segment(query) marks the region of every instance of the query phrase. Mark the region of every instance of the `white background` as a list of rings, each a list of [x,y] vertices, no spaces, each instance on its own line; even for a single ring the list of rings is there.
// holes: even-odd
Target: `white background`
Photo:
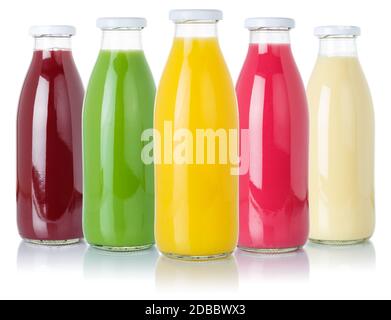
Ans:
[[[391,74],[389,8],[387,0],[311,0],[104,0],[24,0],[0,1],[0,28],[1,32],[0,65],[0,161],[2,173],[0,181],[0,298],[102,298],[107,299],[192,298],[265,299],[306,298],[391,298],[391,217],[390,188],[387,181],[391,181],[391,83],[389,75]],[[96,18],[102,16],[146,16],[150,24],[144,33],[144,47],[156,80],[158,81],[170,49],[173,35],[173,25],[168,19],[168,10],[178,8],[215,8],[224,10],[225,18],[219,25],[221,45],[235,82],[245,57],[249,34],[243,27],[243,19],[252,16],[285,16],[295,18],[298,26],[292,33],[293,48],[303,78],[306,83],[316,60],[318,44],[313,34],[313,27],[324,24],[349,24],[362,26],[363,34],[359,41],[360,58],[372,90],[375,106],[377,130],[377,230],[372,242],[361,246],[345,248],[332,248],[309,245],[300,253],[276,257],[252,256],[239,253],[231,260],[204,264],[181,263],[160,258],[156,251],[141,253],[134,255],[110,255],[91,250],[85,245],[59,249],[34,247],[21,243],[16,227],[15,190],[15,130],[18,96],[31,59],[33,41],[28,35],[29,26],[35,24],[72,24],[78,27],[78,34],[74,41],[74,54],[79,70],[86,85],[100,46],[100,32],[95,26]]]

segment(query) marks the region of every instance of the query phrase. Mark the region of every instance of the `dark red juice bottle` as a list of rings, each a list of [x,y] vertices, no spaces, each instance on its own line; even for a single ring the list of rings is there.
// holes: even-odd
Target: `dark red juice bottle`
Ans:
[[[82,150],[81,121],[84,92],[83,86],[72,55],[71,46],[71,38],[75,33],[75,28],[68,26],[45,26],[32,28],[31,32],[35,39],[35,48],[32,62],[23,87],[20,99],[17,121],[17,217],[19,232],[23,239],[32,243],[51,245],[63,245],[77,242],[83,237],[82,230]]]

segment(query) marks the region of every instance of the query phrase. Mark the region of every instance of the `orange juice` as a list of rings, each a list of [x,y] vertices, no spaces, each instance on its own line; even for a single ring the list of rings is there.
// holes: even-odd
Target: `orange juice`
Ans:
[[[236,247],[238,235],[238,177],[232,174],[232,166],[227,158],[228,150],[224,150],[223,145],[237,147],[236,143],[228,143],[229,133],[238,131],[238,117],[237,104],[232,81],[219,46],[216,34],[216,20],[194,23],[188,18],[186,22],[176,21],[175,15],[192,15],[192,11],[175,11],[172,16],[177,23],[177,33],[170,56],[159,87],[156,104],[155,119],[155,129],[161,137],[160,161],[156,166],[156,236],[158,246],[161,252],[171,257],[194,260],[204,260],[225,257],[232,253]],[[219,11],[194,11],[202,14],[219,14]],[[199,138],[204,131],[204,139]],[[187,141],[187,147],[181,148]],[[186,156],[180,161],[184,152]],[[205,144],[200,146],[201,139]],[[215,158],[211,155],[215,151]]]

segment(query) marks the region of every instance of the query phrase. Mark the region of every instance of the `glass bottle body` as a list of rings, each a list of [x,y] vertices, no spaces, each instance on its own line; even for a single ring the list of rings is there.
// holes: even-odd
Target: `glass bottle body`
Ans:
[[[356,38],[351,36],[339,36],[320,39],[320,53],[307,90],[310,108],[311,124],[310,167],[310,191],[311,231],[310,238],[315,242],[330,244],[354,244],[368,239],[372,236],[375,226],[374,161],[374,113],[370,91],[357,55]]]
[[[153,112],[155,92],[155,84],[141,45],[141,30],[104,30],[102,48],[90,80],[85,103],[83,118],[83,146],[85,192],[84,213],[84,230],[87,242],[100,249],[111,251],[135,251],[150,248],[154,243],[154,173],[153,164],[148,165],[142,162],[141,155],[145,144],[141,139],[144,131],[153,128]]]
[[[39,244],[58,245],[74,243],[83,238],[82,227],[82,153],[81,120],[84,89],[72,55],[70,37],[40,37],[35,39],[36,44],[32,62],[22,90],[19,106],[17,124],[17,193],[18,225],[21,236],[28,241]]]
[[[232,166],[228,163],[222,163],[219,158],[208,159],[210,149],[204,145],[201,154],[197,152],[197,132],[221,133],[226,136],[230,130],[238,131],[238,121],[237,106],[233,84],[218,43],[216,23],[209,22],[201,23],[177,23],[176,35],[171,53],[158,90],[155,117],[155,128],[160,134],[162,143],[168,139],[173,143],[173,149],[167,144],[163,144],[161,163],[156,163],[156,205],[157,223],[156,227],[157,243],[161,252],[170,257],[189,260],[206,260],[226,257],[233,252],[237,244],[238,222],[238,178],[231,173]],[[190,136],[190,150],[194,150],[194,154],[176,157],[181,149],[176,149],[181,143],[184,132],[188,144]],[[218,142],[212,149],[218,155],[220,151]],[[237,149],[237,140],[233,147]],[[170,137],[173,132],[174,142]],[[226,156],[228,151],[223,149]]]
[[[251,30],[251,41],[247,57],[237,85],[237,93],[239,105],[241,136],[241,162],[248,169],[240,178],[240,234],[239,247],[244,250],[263,253],[286,252],[297,250],[307,242],[309,229],[308,194],[308,112],[304,86],[292,54],[288,30]]]

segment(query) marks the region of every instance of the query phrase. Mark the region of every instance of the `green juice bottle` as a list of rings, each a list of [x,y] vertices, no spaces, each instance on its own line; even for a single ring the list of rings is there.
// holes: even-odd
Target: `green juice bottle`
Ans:
[[[147,163],[142,160],[142,150],[153,142],[142,142],[143,131],[153,129],[153,119],[155,91],[155,84],[141,45],[141,31],[146,25],[146,20],[141,18],[106,18],[98,20],[98,27],[103,30],[103,45],[90,81],[86,96],[83,118],[84,203],[84,229],[85,237],[89,244],[100,249],[111,251],[134,251],[147,249],[154,245],[154,170],[153,163]]]

